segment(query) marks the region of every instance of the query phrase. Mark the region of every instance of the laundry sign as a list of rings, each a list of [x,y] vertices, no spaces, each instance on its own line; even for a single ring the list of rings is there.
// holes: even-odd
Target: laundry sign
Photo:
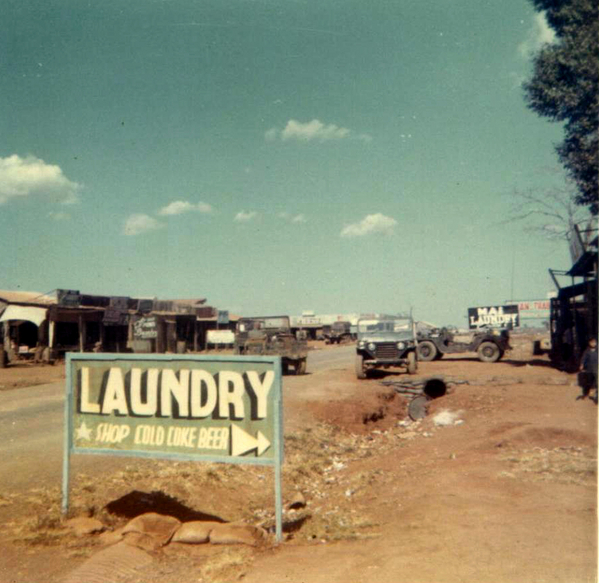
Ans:
[[[283,454],[282,441],[281,369],[280,357],[248,356],[203,356],[140,354],[78,354],[67,354],[67,375],[65,455],[65,476],[63,486],[63,507],[68,507],[68,467],[71,454],[120,455],[217,462],[274,465],[279,482]]]
[[[469,328],[474,329],[479,328],[484,326],[502,328],[519,326],[519,312],[518,305],[499,305],[492,306],[468,308],[468,314]]]

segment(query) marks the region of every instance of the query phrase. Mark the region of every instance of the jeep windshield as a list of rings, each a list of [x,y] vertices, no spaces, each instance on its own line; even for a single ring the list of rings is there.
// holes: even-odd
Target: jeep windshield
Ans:
[[[358,337],[363,338],[378,337],[409,338],[413,337],[413,329],[411,319],[376,319],[360,320],[358,323]]]

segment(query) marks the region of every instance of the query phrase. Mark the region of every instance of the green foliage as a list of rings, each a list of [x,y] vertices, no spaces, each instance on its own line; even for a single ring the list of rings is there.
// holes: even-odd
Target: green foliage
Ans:
[[[538,11],[545,11],[546,20],[556,33],[556,41],[543,47],[535,57],[532,78],[524,86],[528,106],[538,114],[557,122],[564,122],[565,139],[556,148],[560,160],[577,186],[576,202],[581,205],[588,205],[594,214],[598,209],[599,145],[598,141],[599,123],[599,9],[597,0],[530,0]]]

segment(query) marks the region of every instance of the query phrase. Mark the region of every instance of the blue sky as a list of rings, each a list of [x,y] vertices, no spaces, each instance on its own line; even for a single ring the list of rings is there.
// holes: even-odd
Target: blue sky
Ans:
[[[465,325],[467,307],[517,299],[543,298],[552,288],[546,269],[570,267],[566,245],[530,236],[519,223],[505,224],[514,190],[560,187],[564,181],[553,148],[562,130],[526,109],[520,84],[530,72],[530,52],[552,37],[527,0],[487,1],[339,0],[118,0],[18,0],[0,4],[0,220],[2,288],[45,291],[64,287],[90,293],[168,298],[206,297],[210,304],[244,314],[268,313],[402,311],[412,307],[417,318],[438,323]]]

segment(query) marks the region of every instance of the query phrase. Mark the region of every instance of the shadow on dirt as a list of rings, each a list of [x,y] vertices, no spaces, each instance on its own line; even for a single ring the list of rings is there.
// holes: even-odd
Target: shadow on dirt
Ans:
[[[546,360],[538,359],[527,360],[523,361],[519,360],[504,359],[499,362],[502,362],[508,364],[515,367],[523,367],[528,366],[544,368],[548,368],[552,369],[557,370],[550,361]]]
[[[375,369],[367,372],[367,379],[382,379],[389,376],[393,376],[395,377],[399,376],[412,377],[406,371],[396,370],[391,370]]]
[[[174,517],[183,522],[196,520],[201,521],[208,521],[225,522],[222,518],[194,510],[186,506],[175,498],[159,491],[154,491],[149,493],[138,491],[133,491],[118,499],[108,503],[105,508],[110,513],[121,517],[132,518],[148,512],[153,512]]]

